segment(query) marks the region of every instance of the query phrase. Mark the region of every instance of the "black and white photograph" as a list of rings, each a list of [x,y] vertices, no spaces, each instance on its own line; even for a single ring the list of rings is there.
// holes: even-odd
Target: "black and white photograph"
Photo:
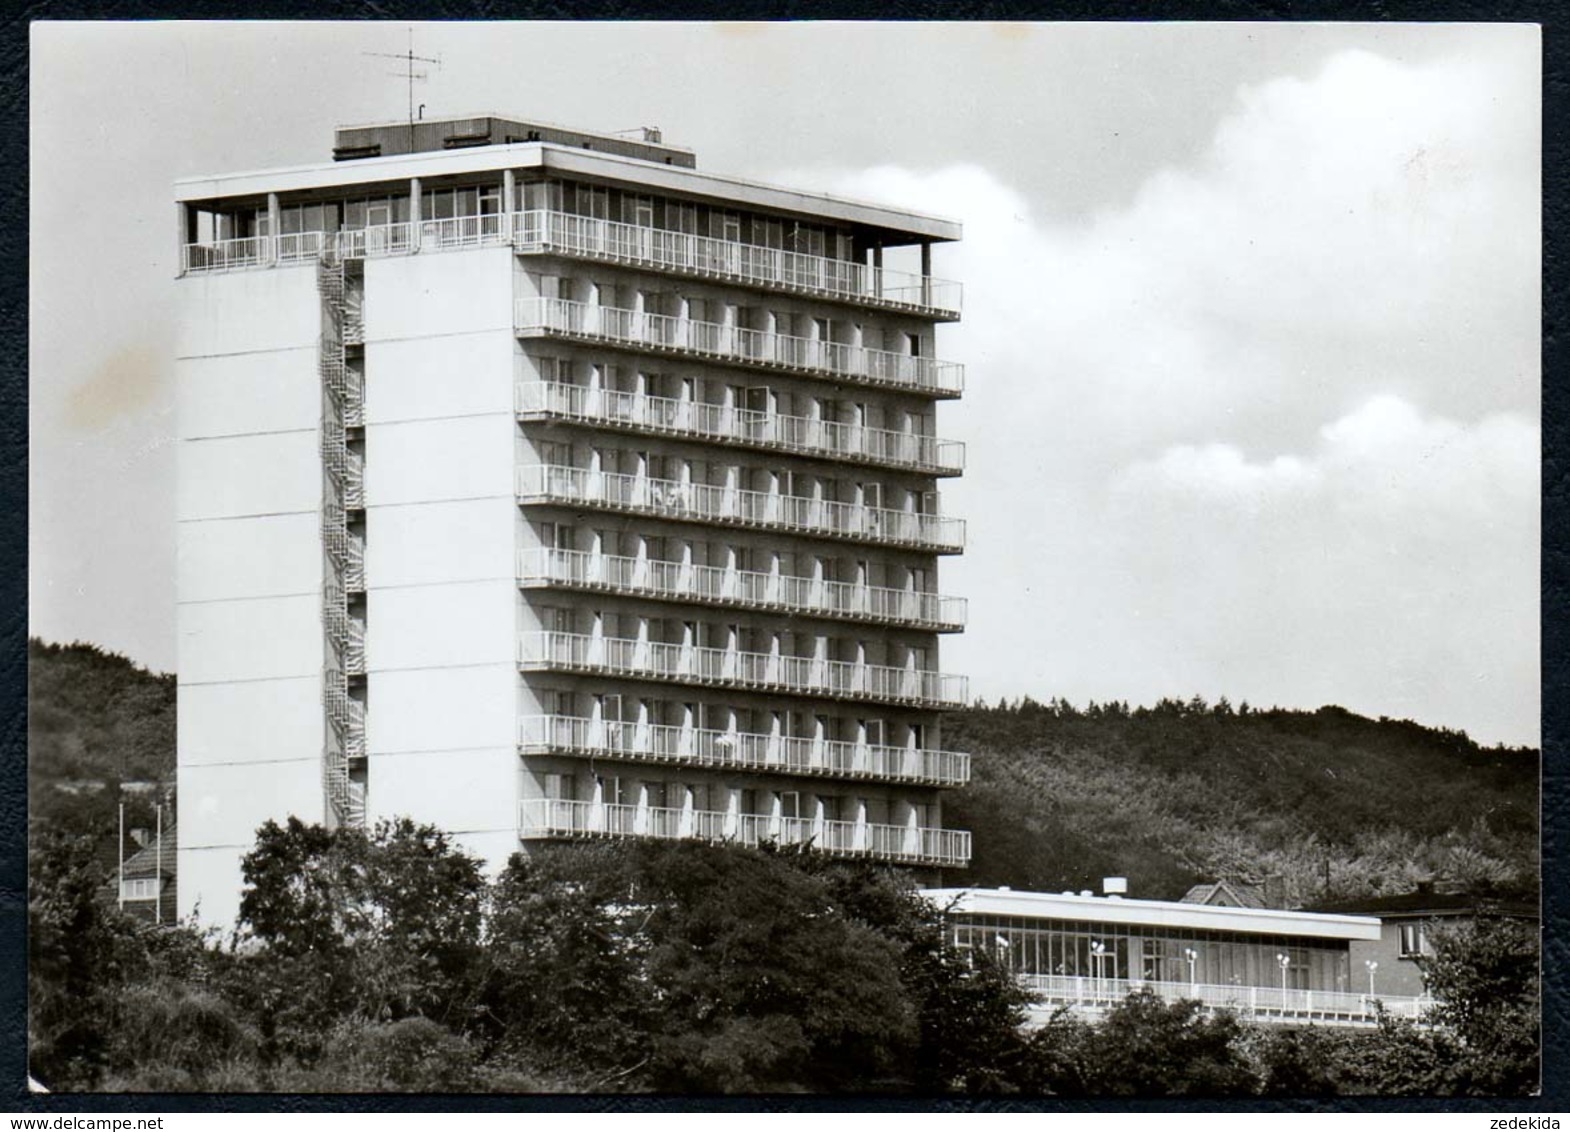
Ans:
[[[1541,1093],[1542,29],[1513,23],[409,22],[34,22],[29,53],[27,1088],[43,1093],[925,1098],[935,1103],[1531,1098]]]

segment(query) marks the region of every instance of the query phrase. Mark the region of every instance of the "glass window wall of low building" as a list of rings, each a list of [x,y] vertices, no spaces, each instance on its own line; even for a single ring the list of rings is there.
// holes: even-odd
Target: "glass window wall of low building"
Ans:
[[[1282,955],[1286,957],[1285,986],[1297,990],[1351,990],[1348,946],[1344,941],[1085,921],[1045,920],[963,914],[951,920],[959,947],[991,953],[1017,974],[1072,976],[1181,984],[1252,986],[1278,988],[1283,985]]]

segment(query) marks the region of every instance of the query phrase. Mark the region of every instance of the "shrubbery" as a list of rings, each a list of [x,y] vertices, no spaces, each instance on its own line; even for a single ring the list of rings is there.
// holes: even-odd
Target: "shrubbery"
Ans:
[[[82,840],[48,835],[35,843],[30,904],[30,1071],[52,1090],[366,1092],[896,1092],[1094,1096],[1522,1095],[1537,1082],[1535,939],[1511,925],[1488,924],[1440,937],[1428,975],[1448,1001],[1428,1028],[1389,1020],[1374,1031],[1254,1028],[1187,1003],[1134,994],[1095,1025],[1062,1013],[1033,1030],[1024,1026],[1026,998],[1003,970],[952,945],[940,911],[918,897],[901,873],[804,854],[650,841],[553,846],[514,860],[494,883],[440,831],[406,822],[332,832],[294,822],[264,827],[247,861],[239,930],[221,944],[186,927],[156,928],[130,920],[98,900],[91,853]]]

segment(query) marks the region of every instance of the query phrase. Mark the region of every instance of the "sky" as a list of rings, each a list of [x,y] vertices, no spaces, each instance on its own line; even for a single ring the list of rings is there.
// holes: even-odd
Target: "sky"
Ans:
[[[428,117],[492,110],[607,132],[648,125],[697,152],[700,169],[912,207],[963,221],[965,241],[936,249],[934,273],[965,284],[965,320],[939,329],[938,356],[967,363],[967,397],[940,406],[938,434],[968,443],[967,475],[944,484],[944,510],[969,520],[967,554],[942,562],[941,590],[970,597],[969,630],[942,643],[943,669],[970,675],[973,696],[1151,703],[1164,695],[1313,709],[1323,704],[1465,730],[1482,743],[1539,743],[1541,49],[1536,28],[1510,25],[1170,24],[204,24],[33,24],[31,57],[30,628],[45,640],[89,640],[157,670],[174,671],[174,182],[179,177],[327,161],[335,125],[403,118],[409,93],[387,51],[440,57],[414,91]]]

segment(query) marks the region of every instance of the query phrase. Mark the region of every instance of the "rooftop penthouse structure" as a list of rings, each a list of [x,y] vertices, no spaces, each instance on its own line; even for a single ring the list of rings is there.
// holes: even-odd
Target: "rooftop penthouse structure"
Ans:
[[[632,139],[484,115],[339,129],[329,161],[306,167],[198,178],[179,183],[179,850],[181,911],[228,923],[238,905],[240,858],[270,817],[357,824],[404,814],[446,829],[494,865],[539,840],[636,837],[782,843],[910,866],[930,880],[969,861],[969,834],[943,827],[942,792],[969,780],[969,755],[944,748],[940,714],[967,701],[965,678],[941,671],[938,641],[965,624],[965,600],[941,591],[938,562],[964,548],[964,522],[943,513],[939,482],[962,472],[965,450],[938,430],[938,405],[961,394],[964,367],[939,357],[938,328],[959,317],[960,287],[931,275],[933,245],[960,238],[957,223],[902,210],[698,172],[694,155],[647,131]]]

